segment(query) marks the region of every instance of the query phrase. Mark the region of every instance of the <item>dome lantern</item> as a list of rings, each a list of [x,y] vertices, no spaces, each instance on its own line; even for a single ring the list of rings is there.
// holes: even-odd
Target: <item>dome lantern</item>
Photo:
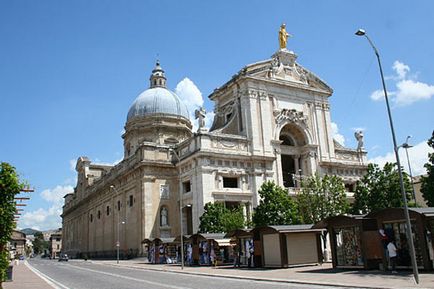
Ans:
[[[164,70],[161,68],[159,60],[157,60],[155,68],[154,68],[150,77],[150,88],[160,87],[165,88],[166,88],[166,79]]]

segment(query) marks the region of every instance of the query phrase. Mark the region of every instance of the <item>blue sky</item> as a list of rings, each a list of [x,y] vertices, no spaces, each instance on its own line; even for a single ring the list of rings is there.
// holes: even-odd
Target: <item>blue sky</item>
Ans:
[[[366,40],[353,34],[360,27],[366,29],[380,52],[391,98],[392,110],[398,142],[403,143],[407,135],[412,135],[411,142],[416,146],[409,151],[415,173],[421,174],[428,150],[425,143],[434,128],[434,20],[434,1],[168,1],[22,1],[2,0],[0,4],[0,127],[2,134],[0,145],[0,160],[12,163],[18,171],[35,189],[18,227],[54,228],[60,226],[59,211],[63,202],[63,195],[75,185],[74,162],[80,156],[87,156],[96,162],[113,163],[120,160],[123,154],[121,135],[129,107],[140,92],[147,88],[150,73],[158,56],[166,73],[169,89],[177,91],[192,107],[204,102],[207,111],[212,111],[213,105],[207,98],[211,91],[222,84],[247,64],[269,58],[278,48],[277,33],[281,22],[286,23],[288,32],[294,36],[288,42],[288,48],[298,54],[298,62],[326,81],[335,90],[331,100],[332,121],[336,124],[336,138],[349,147],[356,147],[353,130],[363,127],[369,159],[381,163],[392,158],[392,143],[385,104],[375,91],[381,88],[380,76],[374,53]]]

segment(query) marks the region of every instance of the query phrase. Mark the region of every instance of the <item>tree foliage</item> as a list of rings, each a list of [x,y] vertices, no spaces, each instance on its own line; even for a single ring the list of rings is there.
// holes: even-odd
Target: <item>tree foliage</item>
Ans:
[[[35,254],[41,254],[45,252],[46,249],[47,251],[49,246],[48,241],[45,241],[42,232],[36,232],[34,235],[35,238],[33,242],[33,249]]]
[[[278,225],[283,225],[298,224],[299,220],[297,207],[295,203],[291,198],[286,190],[271,181],[268,181],[263,183],[259,191],[260,201],[259,205],[256,208],[253,215],[253,222],[255,226]]]
[[[19,194],[24,185],[21,183],[14,167],[7,163],[3,162],[0,165],[0,289],[1,287],[1,282],[5,279],[6,270],[9,265],[8,254],[6,250],[6,244],[10,239],[12,232],[15,227],[14,218],[14,214],[16,210],[15,205],[14,197]]]
[[[243,213],[241,207],[237,207],[232,209],[227,209],[223,203],[210,203],[205,204],[204,210],[205,210],[203,214],[200,218],[200,222],[199,231],[203,233],[215,233],[228,232],[234,230],[243,228],[245,224]]]
[[[426,202],[429,207],[433,207],[434,205],[434,153],[429,153],[428,156],[428,162],[423,166],[426,168],[427,172],[427,176],[422,176],[421,181],[421,192]],[[427,142],[430,147],[434,149],[434,132],[433,130],[431,138]]]
[[[349,206],[345,192],[345,186],[343,181],[340,177],[334,176],[325,176],[321,178],[317,175],[308,178],[303,181],[301,193],[297,195],[296,201],[298,206],[301,222],[307,224],[315,223],[327,217],[334,216],[348,212]]]
[[[403,207],[403,201],[400,186],[399,175],[396,163],[386,163],[382,169],[376,164],[369,164],[366,175],[362,179],[358,181],[354,197],[355,199],[352,210],[354,214],[367,213],[385,208],[398,207]],[[412,191],[409,178],[407,174],[403,172],[404,187],[406,192],[407,200],[411,199],[411,191]]]

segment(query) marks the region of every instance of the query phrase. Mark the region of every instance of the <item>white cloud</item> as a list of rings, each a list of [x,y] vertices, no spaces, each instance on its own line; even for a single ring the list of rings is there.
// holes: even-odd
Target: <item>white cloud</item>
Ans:
[[[398,61],[395,61],[392,68],[394,69],[397,74],[399,79],[405,79],[405,78],[407,74],[410,70],[410,67],[401,62],[397,60]]]
[[[427,145],[426,141],[424,141],[408,149],[408,153],[412,172],[413,176],[421,175],[426,173],[426,169],[422,166],[428,161],[428,153],[432,153],[433,149]],[[369,160],[369,162],[378,164],[382,167],[387,162],[396,162],[395,156],[394,152],[390,152],[383,156],[378,156]],[[399,150],[399,154],[401,165],[408,174],[408,166],[407,157],[404,149],[400,148]]]
[[[384,94],[384,90],[376,90],[371,94],[370,98],[375,101],[380,101],[384,99],[385,98]],[[394,96],[397,93],[395,92],[387,91],[388,97]]]
[[[40,208],[36,210],[29,212],[25,212],[20,219],[19,224],[19,228],[25,228],[30,227],[36,229],[42,230],[53,229],[61,227],[61,220],[60,216],[62,212],[63,200],[64,195],[73,192],[73,186],[61,186],[59,185],[54,188],[45,190],[40,193],[41,197],[46,200],[49,205],[48,209]]]
[[[203,106],[204,102],[203,97],[201,92],[198,88],[193,81],[186,77],[178,83],[175,89],[176,93],[187,106],[189,110],[190,116],[190,120],[193,125],[193,131],[196,131],[198,127],[197,125],[197,121],[194,116],[195,110]],[[212,124],[214,117],[214,112],[206,112],[205,123],[205,127],[209,128]]]
[[[43,199],[51,203],[57,204],[58,203],[63,203],[63,198],[66,194],[70,193],[74,190],[72,186],[61,186],[59,185],[52,189],[47,189],[41,192],[40,194]]]
[[[61,206],[51,206],[48,210],[41,208],[31,212],[27,212],[20,218],[19,225],[20,228],[28,228],[28,227],[39,230],[46,230],[60,228],[61,226],[61,219],[60,215],[62,212]]]
[[[76,159],[72,159],[69,161],[70,169],[72,172],[75,172],[75,169],[77,161]]]
[[[204,103],[201,91],[198,88],[189,78],[184,78],[184,79],[180,81],[177,85],[175,90],[177,95],[180,97],[190,110],[192,107],[197,108],[203,106],[203,102]],[[191,110],[189,114],[192,114]]]
[[[434,96],[434,85],[432,85],[422,82],[416,80],[417,76],[417,73],[409,77],[407,75],[410,70],[409,66],[399,61],[395,61],[392,67],[396,74],[396,75],[386,78],[393,80],[396,87],[395,91],[388,92],[388,96],[390,97],[392,102],[398,106],[404,106],[409,105],[415,102],[423,100],[428,100]],[[384,100],[384,95],[383,90],[375,90],[370,96],[371,99],[375,101]]]
[[[395,101],[397,105],[402,106],[408,105],[420,100],[429,100],[434,94],[434,86],[425,83],[412,80],[404,80],[406,79],[400,81],[396,84],[397,88],[396,96]]]
[[[332,134],[333,138],[340,144],[344,146],[345,146],[345,139],[343,135],[339,133],[339,131],[338,127],[336,123],[332,122],[331,124]]]

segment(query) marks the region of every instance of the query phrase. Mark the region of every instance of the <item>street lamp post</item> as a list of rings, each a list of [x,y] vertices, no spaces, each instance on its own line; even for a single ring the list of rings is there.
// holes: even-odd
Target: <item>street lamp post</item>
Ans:
[[[414,147],[411,145],[409,145],[408,141],[411,137],[412,136],[407,136],[405,143],[404,143],[398,147],[400,148],[401,147],[405,149],[406,153],[407,160],[408,164],[409,172],[412,188],[412,196],[415,203],[416,203],[416,199],[415,192],[414,184],[411,167],[409,159],[408,150],[408,148]]]
[[[414,246],[413,238],[411,230],[411,226],[406,195],[403,181],[403,177],[400,162],[398,151],[398,148],[395,135],[392,117],[390,108],[388,98],[385,82],[380,59],[379,53],[377,49],[371,40],[363,29],[359,29],[355,34],[358,36],[365,36],[369,43],[373,49],[377,58],[381,77],[387,109],[390,126],[393,142],[395,155],[398,168],[401,192],[403,200],[404,206],[404,210],[406,222],[406,231],[408,240],[412,266],[413,270],[414,278],[417,284],[419,283],[419,278]]]
[[[117,258],[117,264],[119,264],[120,246],[120,224],[125,224],[125,221],[120,222],[120,211],[118,211],[117,218],[117,240],[116,244]],[[117,194],[118,192],[114,185],[111,185],[110,188],[114,190]]]
[[[183,225],[183,214],[182,209],[183,205],[182,194],[182,188],[181,171],[179,167],[179,185],[178,183],[179,191],[179,201],[180,221],[180,231],[181,239],[180,237],[181,247],[181,268],[183,271],[184,267],[184,254]],[[178,163],[180,162],[180,158],[179,156],[174,149],[170,148],[169,150],[177,159]]]
[[[302,184],[302,169],[300,168],[298,169],[299,175],[299,188],[301,188]]]

